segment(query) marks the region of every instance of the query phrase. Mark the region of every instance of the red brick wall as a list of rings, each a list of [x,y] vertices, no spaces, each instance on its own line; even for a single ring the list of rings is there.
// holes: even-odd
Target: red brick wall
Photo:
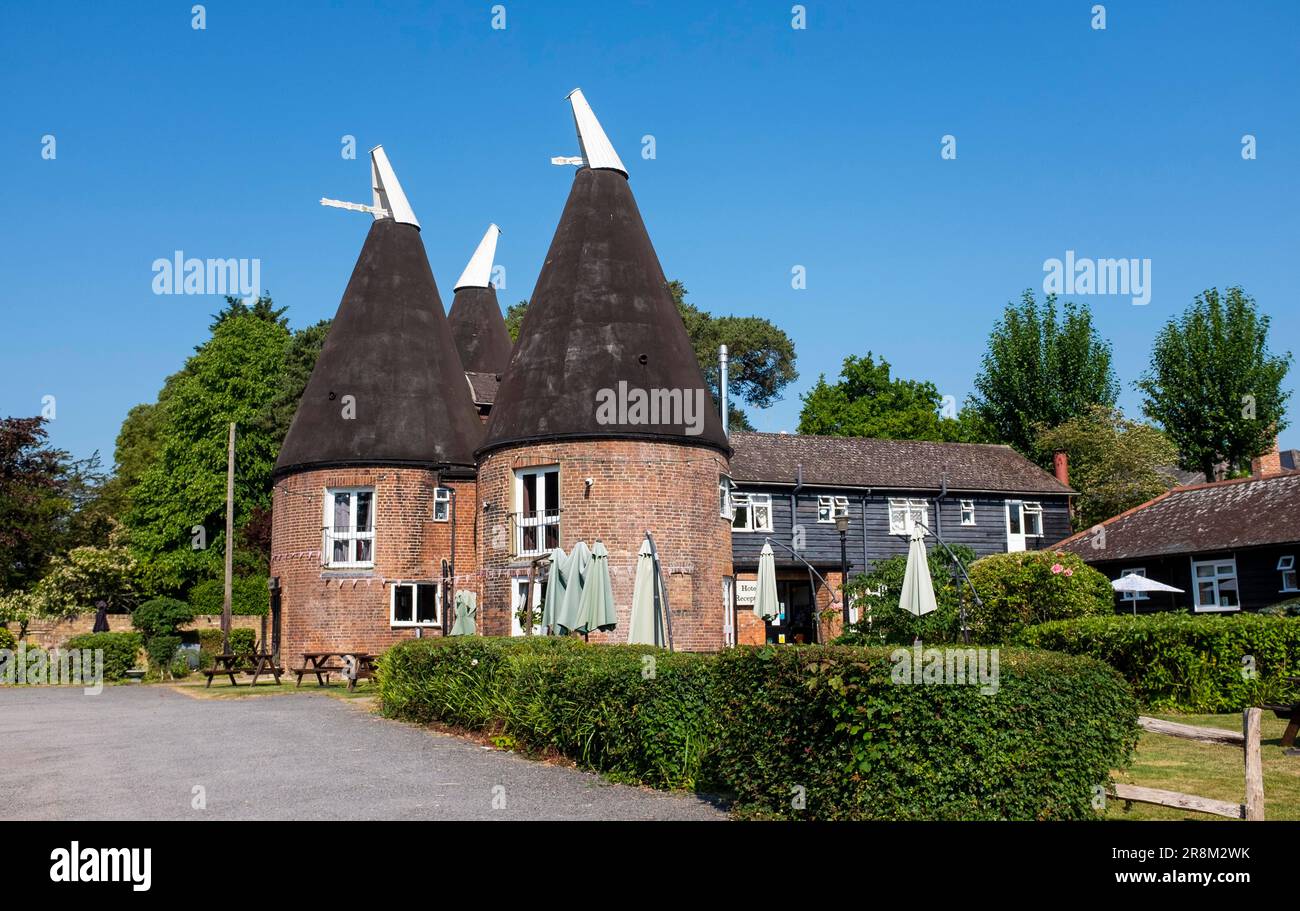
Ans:
[[[441,560],[450,557],[452,523],[433,522],[433,492],[439,481],[435,472],[420,469],[380,467],[318,470],[296,474],[280,480],[274,490],[271,576],[280,578],[282,613],[282,652],[285,661],[296,666],[304,651],[344,649],[378,651],[415,634],[412,628],[393,628],[390,623],[390,583],[397,581],[434,581],[441,577]],[[333,570],[322,566],[320,550],[326,488],[374,486],[375,490],[374,568],[369,570]],[[474,568],[475,481],[446,480],[443,485],[456,490],[456,567],[458,575]],[[440,630],[426,630],[424,635],[441,635]]]
[[[813,579],[816,585],[814,593],[816,605],[819,643],[828,643],[841,634],[843,628],[842,607],[839,601],[841,584],[841,573],[837,570],[822,573],[830,588]],[[742,645],[763,645],[766,640],[766,624],[755,615],[751,605],[737,605],[737,617],[739,629],[738,643]],[[807,582],[808,574],[806,570],[777,569],[777,581]],[[757,577],[755,571],[737,573],[737,580],[754,581]],[[827,613],[833,606],[834,612],[829,617]]]
[[[568,552],[578,540],[603,542],[610,553],[611,574],[619,625],[612,634],[592,634],[591,641],[626,642],[637,551],[648,529],[654,536],[666,572],[675,646],[680,650],[717,650],[723,646],[722,577],[731,573],[731,523],[718,515],[718,473],[727,471],[726,457],[706,447],[623,440],[590,440],[509,448],[489,453],[479,465],[478,499],[488,503],[488,510],[479,510],[479,551],[485,591],[480,597],[479,630],[488,635],[509,635],[510,577],[527,574],[527,558],[514,558],[508,514],[515,511],[513,478],[515,468],[558,463],[560,470],[561,529],[560,546]],[[584,480],[590,476],[595,481],[588,492]]]

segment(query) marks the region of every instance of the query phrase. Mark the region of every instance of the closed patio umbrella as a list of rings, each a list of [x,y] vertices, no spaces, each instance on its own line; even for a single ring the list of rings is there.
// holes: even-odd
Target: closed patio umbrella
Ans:
[[[770,542],[765,542],[759,556],[757,587],[753,611],[756,616],[765,621],[777,618],[780,612],[775,574],[775,565],[774,554]]]
[[[570,559],[561,548],[556,548],[551,552],[546,585],[543,601],[541,627],[549,633],[553,633],[565,593],[569,571]]]
[[[98,633],[109,632],[110,628],[107,617],[107,603],[102,600],[96,602],[97,611],[92,630],[93,633]]]
[[[597,541],[590,553],[590,560],[582,588],[576,614],[566,616],[567,622],[561,622],[570,631],[585,635],[596,630],[614,630],[617,621],[608,562],[608,552],[602,542]]]
[[[924,529],[917,524],[912,529],[908,555],[900,600],[900,608],[918,617],[937,609],[937,604],[929,569],[927,553],[924,541]]]
[[[564,593],[559,605],[554,621],[557,633],[563,635],[576,628],[573,618],[577,617],[582,590],[585,585],[591,560],[591,551],[584,541],[578,541],[568,556],[568,571],[566,576]]]
[[[476,613],[476,594],[471,591],[456,591],[454,609],[455,620],[449,635],[475,635],[476,631],[475,617]]]
[[[663,584],[649,539],[643,540],[638,556],[631,610],[628,639],[628,644],[644,644],[663,647],[667,645],[666,624],[663,612],[667,603],[663,590]]]

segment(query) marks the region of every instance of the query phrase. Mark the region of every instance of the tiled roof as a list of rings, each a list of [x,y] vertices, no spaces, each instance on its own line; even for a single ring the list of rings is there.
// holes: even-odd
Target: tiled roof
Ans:
[[[1066,495],[1074,492],[1054,477],[1007,446],[764,433],[733,432],[729,439],[735,451],[730,463],[733,481],[794,485],[801,465],[803,482],[808,485],[865,487],[893,489],[938,490],[945,480],[951,491],[983,491]]]
[[[1100,527],[1076,534],[1057,545],[1059,549],[1074,552],[1093,562],[1226,550],[1300,541],[1300,471],[1267,478],[1246,478],[1178,488],[1102,523]]]
[[[500,374],[465,371],[465,376],[469,384],[472,399],[476,405],[490,405],[494,402],[499,384]]]

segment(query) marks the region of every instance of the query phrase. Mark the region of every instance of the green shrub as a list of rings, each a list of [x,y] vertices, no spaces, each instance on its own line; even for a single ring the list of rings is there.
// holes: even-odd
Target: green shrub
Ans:
[[[891,650],[844,647],[739,648],[717,656],[662,651],[638,646],[591,646],[571,638],[457,639],[408,640],[389,649],[380,660],[379,694],[386,716],[422,722],[436,721],[492,733],[496,742],[538,752],[555,751],[615,778],[663,787],[690,787],[732,795],[744,811],[764,816],[810,819],[1030,819],[1091,817],[1094,788],[1129,761],[1137,738],[1136,703],[1120,676],[1098,661],[1048,653],[1002,652],[998,693],[983,696],[975,686],[905,686],[891,681]],[[804,808],[792,805],[798,788],[803,788]]]
[[[1048,551],[1031,551],[991,555],[976,561],[969,569],[971,580],[982,601],[982,606],[968,598],[967,609],[974,639],[981,642],[1003,642],[1022,626],[1077,617],[1114,613],[1114,592],[1109,581],[1103,574],[1089,566],[1078,555]]]
[[[173,598],[159,597],[145,602],[134,609],[131,616],[133,627],[144,634],[146,642],[154,636],[169,635],[176,635],[178,627],[193,620],[194,614],[189,605],[182,601]]]
[[[199,667],[203,669],[210,668],[214,662],[214,656],[220,653],[223,640],[221,629],[203,629],[196,632],[200,646]],[[249,664],[252,660],[256,637],[255,630],[243,628],[232,628],[230,635],[231,650],[237,657],[240,664]]]
[[[85,634],[69,638],[66,647],[70,649],[93,650],[102,649],[104,654],[104,680],[113,681],[123,679],[127,671],[135,667],[142,642],[142,635],[137,632],[106,632]]]
[[[178,656],[173,661],[170,667],[171,676],[175,679],[182,679],[188,676],[191,671],[188,661],[184,656]]]
[[[1114,667],[1128,680],[1142,704],[1153,709],[1211,713],[1230,712],[1280,699],[1286,686],[1282,678],[1300,673],[1300,619],[1243,614],[1232,616],[1164,612],[1137,616],[1115,615],[1049,623],[1024,629],[1018,638],[1026,645],[1098,658]]]
[[[1257,613],[1267,616],[1282,616],[1291,617],[1300,616],[1300,598],[1294,598],[1275,603],[1260,609]]]
[[[232,615],[261,616],[269,613],[270,595],[267,576],[245,576],[232,578]],[[217,615],[222,613],[224,598],[224,581],[220,579],[210,579],[195,584],[189,591],[187,599],[195,615]]]
[[[908,557],[899,555],[877,562],[870,572],[853,577],[846,588],[851,603],[858,606],[861,619],[837,639],[835,644],[876,646],[893,643],[910,645],[918,638],[927,643],[944,643],[960,641],[960,624],[961,582],[950,556],[940,547],[929,551],[928,562],[938,608],[920,618],[900,609],[899,605]],[[975,560],[975,551],[958,544],[953,552],[968,566]]]
[[[177,635],[158,635],[146,640],[145,649],[151,666],[160,672],[170,669],[176,657],[176,653],[181,644],[181,637]]]
[[[16,650],[17,646],[17,639],[11,631],[0,625],[0,649]]]

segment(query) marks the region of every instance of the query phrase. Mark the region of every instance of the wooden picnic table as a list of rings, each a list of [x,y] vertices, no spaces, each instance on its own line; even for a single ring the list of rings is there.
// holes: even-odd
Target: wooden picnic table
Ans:
[[[1276,717],[1288,720],[1288,724],[1282,736],[1280,744],[1288,755],[1300,755],[1300,751],[1294,748],[1297,736],[1300,732],[1300,697],[1289,703],[1264,705],[1264,708],[1272,711]],[[1291,676],[1283,679],[1288,683],[1294,686],[1300,683],[1300,677]]]
[[[356,660],[356,677],[348,679],[348,689],[353,690],[358,679],[370,679],[374,674],[377,655],[363,652],[341,650],[331,651],[303,652],[303,665],[293,670],[297,678],[296,687],[300,686],[303,675],[314,674],[320,687],[327,686],[331,673],[341,673],[345,670],[344,659],[350,656]],[[333,659],[338,659],[338,663],[333,663]]]
[[[214,656],[214,665],[203,672],[207,676],[206,688],[210,688],[214,676],[228,676],[233,687],[238,685],[235,675],[241,673],[253,674],[249,686],[256,686],[259,676],[266,674],[273,675],[277,686],[280,682],[280,676],[283,672],[283,668],[277,665],[272,654],[259,646],[254,650],[252,666],[243,666],[239,664],[239,656],[233,653],[225,653]]]

